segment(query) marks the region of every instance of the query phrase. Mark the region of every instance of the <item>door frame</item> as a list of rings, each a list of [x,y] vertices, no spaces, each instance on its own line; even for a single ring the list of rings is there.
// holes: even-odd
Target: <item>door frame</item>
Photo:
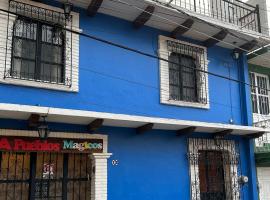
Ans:
[[[191,200],[200,200],[200,191],[199,168],[199,151],[207,150],[212,151],[216,151],[216,150],[220,151],[232,161],[232,165],[231,163],[228,168],[230,177],[226,174],[224,174],[224,179],[226,180],[228,179],[230,185],[225,187],[226,196],[232,196],[230,194],[234,193],[234,195],[227,199],[234,200],[240,200],[240,196],[241,190],[240,185],[238,182],[238,177],[241,173],[239,170],[240,159],[239,148],[236,143],[236,142],[232,140],[212,139],[192,138],[188,138],[188,149],[189,167],[191,190]],[[229,192],[227,188],[231,188]],[[225,180],[225,184],[227,183]],[[224,164],[225,167],[225,161]]]
[[[64,132],[52,132],[54,131],[50,132],[49,138],[58,138],[81,139],[102,139],[103,141],[103,152],[101,153],[95,153],[89,154],[89,159],[91,159],[92,168],[91,173],[92,171],[91,180],[91,199],[107,200],[108,196],[107,188],[108,172],[107,168],[108,166],[108,159],[111,157],[112,153],[108,153],[108,135],[104,134],[92,134],[86,133]],[[32,137],[37,137],[38,139],[38,135],[37,131],[27,130],[2,129],[0,129],[0,137],[3,136],[9,136]]]

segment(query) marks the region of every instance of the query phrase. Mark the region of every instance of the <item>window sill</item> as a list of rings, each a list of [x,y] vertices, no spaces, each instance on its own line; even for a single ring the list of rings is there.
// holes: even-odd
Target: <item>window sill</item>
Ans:
[[[171,100],[162,100],[161,98],[161,103],[164,104],[172,105],[176,106],[187,107],[197,108],[206,109],[210,109],[210,105],[209,103],[205,104],[200,103],[188,102],[183,101]]]
[[[71,86],[61,85],[50,83],[43,82],[33,81],[18,79],[9,78],[5,78],[0,80],[0,83],[6,84],[10,84],[20,86],[32,87],[37,88],[53,90],[63,91],[70,92],[79,92],[78,87]]]

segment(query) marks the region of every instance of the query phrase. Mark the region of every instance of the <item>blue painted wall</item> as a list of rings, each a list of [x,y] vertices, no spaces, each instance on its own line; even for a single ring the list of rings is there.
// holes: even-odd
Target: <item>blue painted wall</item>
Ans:
[[[0,84],[0,103],[9,103],[48,106],[73,109],[77,109],[140,115],[212,122],[228,123],[231,118],[234,120],[235,124],[246,124],[245,116],[242,111],[246,104],[241,96],[243,94],[240,90],[239,84],[213,76],[209,76],[210,110],[164,105],[160,104],[159,77],[159,64],[157,60],[104,44],[84,37],[80,37],[79,93],[74,93],[62,92],[50,90]],[[91,18],[86,15],[86,11],[77,10],[81,12],[80,19],[80,27],[84,32],[153,54],[157,54],[158,38],[158,34],[167,35],[169,34],[149,27],[144,27],[136,31],[130,22],[99,14],[95,17]],[[238,79],[241,74],[247,72],[247,66],[239,67],[240,63],[237,63],[232,59],[230,50],[215,46],[208,49],[209,71],[218,74]]]
[[[108,178],[108,200],[115,200],[121,199],[130,200],[138,199],[143,200],[162,200],[166,199],[177,200],[190,200],[190,190],[189,167],[187,156],[187,137],[177,137],[174,132],[164,131],[153,131],[140,135],[136,135],[135,131],[131,129],[105,127],[101,132],[105,132],[109,134],[109,152],[112,152],[113,154],[109,161]],[[252,175],[256,170],[255,165],[252,164],[250,153],[252,150],[252,145],[249,140],[238,137],[230,137],[239,143],[240,155],[240,167],[242,174],[248,176],[249,180],[248,184],[243,186],[240,192],[242,200],[256,200],[258,196],[256,192],[256,179],[252,179]],[[112,166],[111,161],[116,158],[120,163],[116,166]],[[202,134],[195,134],[190,137],[202,137]],[[203,137],[210,138],[207,134]]]
[[[104,127],[97,132],[110,136],[109,137],[108,151],[113,154],[108,163],[108,200],[162,200],[168,199],[173,200],[190,200],[190,190],[189,167],[187,156],[187,137],[182,137],[176,136],[175,132],[171,131],[151,131],[140,135],[136,134],[135,129],[124,128]],[[250,180],[249,184],[243,187],[242,192],[242,200],[255,200],[252,189],[256,184],[256,180],[250,178],[250,174],[256,169],[251,164],[249,152],[250,151],[249,140],[234,136],[229,138],[239,142],[241,161],[241,170],[243,174],[248,176]],[[67,124],[58,124],[50,123],[48,127],[53,131],[86,132],[86,127],[77,125]],[[1,119],[0,122],[0,128],[27,129],[27,121],[5,120]],[[211,134],[193,134],[192,137],[200,137],[209,138]],[[111,163],[115,158],[120,163],[114,167]]]

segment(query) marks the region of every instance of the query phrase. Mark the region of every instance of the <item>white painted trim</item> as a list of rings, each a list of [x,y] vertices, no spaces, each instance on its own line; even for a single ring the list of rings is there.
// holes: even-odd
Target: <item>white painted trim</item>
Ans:
[[[8,25],[9,32],[7,46],[7,56],[5,51],[0,49],[0,83],[39,88],[47,89],[64,91],[69,92],[79,92],[79,35],[66,31],[66,48],[65,50],[66,54],[73,58],[66,59],[65,72],[65,77],[72,77],[71,86],[69,86],[40,81],[32,81],[28,80],[16,79],[9,77],[4,78],[6,71],[10,69],[11,65],[12,37],[11,32],[13,28],[13,24],[16,19],[14,15],[9,15],[9,23],[8,20],[8,16],[1,16],[0,21],[0,46],[5,47],[7,39],[7,27]],[[63,9],[45,4],[28,0],[17,0],[20,2],[46,9],[48,9],[63,13]],[[79,13],[71,12],[72,18],[72,27],[69,23],[67,28],[72,28],[73,30],[81,32],[82,31],[79,27]],[[0,0],[0,6],[4,9],[8,10],[9,5],[7,0]],[[72,52],[70,51],[72,46]]]
[[[108,159],[109,158],[114,154],[110,153],[92,153],[94,154],[90,154],[90,157],[94,159]]]
[[[42,3],[36,1],[28,0],[17,0],[18,2],[22,2],[30,5],[37,6],[41,8],[47,9],[49,10],[53,10],[59,12],[64,13],[64,10],[61,8],[57,7]],[[79,28],[79,21],[80,13],[72,11],[72,12],[69,14],[73,16],[71,17],[76,19],[76,21],[72,23],[74,24],[72,25],[74,25],[72,30],[77,31],[83,32],[81,31],[83,30]],[[68,29],[72,27],[67,27]],[[4,1],[2,0],[0,0],[2,1]],[[4,0],[5,1],[7,0]]]
[[[261,112],[261,108],[259,102],[259,97],[267,97],[268,99],[268,109],[270,109],[269,105],[270,101],[270,97],[269,93],[268,95],[259,94],[259,90],[258,87],[255,88],[255,92],[256,93],[252,92],[252,88],[251,91],[251,95],[255,95],[255,96],[257,100],[257,106],[258,112]],[[269,88],[269,76],[264,74],[250,71],[249,73],[254,75],[255,86],[259,86],[258,85],[258,77],[261,77],[266,79],[267,89],[269,90],[270,86]],[[256,115],[261,117],[259,118],[262,118],[268,115],[265,115],[257,113],[252,113],[254,114],[258,114]]]
[[[108,158],[113,154],[109,153],[95,153],[91,155],[90,156],[92,162],[91,191],[91,200],[107,200],[108,196],[107,188],[108,182]]]
[[[270,200],[270,192],[269,188],[270,182],[270,167],[257,167],[257,174],[258,182],[259,192],[260,200]]]
[[[202,85],[206,88],[202,87],[202,90],[207,90],[202,93],[207,95],[204,97],[208,100],[206,104],[193,102],[181,101],[173,100],[169,98],[170,94],[169,93],[169,63],[165,61],[161,60],[160,60],[159,64],[160,72],[160,102],[166,104],[174,105],[179,106],[192,107],[205,109],[209,109],[210,107],[209,97],[208,78],[208,74],[205,74],[205,83]],[[159,38],[159,56],[163,59],[168,60],[169,51],[168,48],[167,41],[171,41],[182,44],[199,48],[204,49],[204,59],[201,61],[204,65],[206,72],[208,69],[208,65],[209,61],[207,59],[207,48],[203,46],[198,45],[175,39],[160,35]]]
[[[176,39],[162,35],[159,35],[159,38],[160,42],[169,41],[167,40],[172,41],[177,43],[181,43],[182,44],[191,46],[196,47],[203,49],[204,49],[204,50],[206,53],[207,55],[207,48],[204,46],[199,45],[184,41]],[[164,49],[166,53],[168,51],[166,47],[160,47],[162,52],[163,48]],[[207,56],[206,59],[207,61]]]
[[[107,126],[126,127],[135,128],[141,125],[148,123],[154,123],[153,129],[168,130],[177,130],[191,126],[195,126],[197,127],[196,131],[201,132],[210,133],[214,133],[218,131],[229,129],[233,129],[232,134],[237,135],[245,135],[263,131],[270,132],[270,129],[248,126],[234,125],[228,124],[214,123],[194,121],[166,118],[150,117],[134,115],[120,114],[101,112],[89,111],[83,110],[67,109],[51,107],[45,107],[26,105],[14,104],[0,103],[0,118],[12,119],[16,119],[27,120],[32,113],[36,113],[42,115],[47,115],[50,122],[61,122],[75,124],[87,124],[96,118],[100,118],[104,119],[104,125]]]
[[[0,81],[0,83],[7,84],[9,84],[21,86],[32,87],[46,89],[56,90],[60,91],[73,92],[78,92],[78,90],[71,87],[62,85],[54,84],[38,81],[32,81],[20,79],[6,78],[5,79],[1,78]]]
[[[270,114],[266,115],[257,113],[253,113],[253,124],[256,126],[261,127],[268,126],[270,118]],[[270,88],[269,83],[269,79],[268,75],[251,71],[248,73],[253,74],[254,74],[255,81],[255,85],[257,85],[257,78],[258,76],[266,78],[267,82],[267,86],[268,90]],[[255,88],[255,93],[252,92],[252,90],[251,90],[251,94],[256,96],[257,100],[257,104],[258,110],[260,113],[260,108],[258,98],[260,96],[264,96],[259,94],[258,89],[259,88]],[[264,144],[257,140],[255,141],[257,146],[260,146],[259,143]],[[270,100],[270,96],[268,93],[268,100],[269,102]],[[266,96],[267,98],[267,95],[265,95]]]

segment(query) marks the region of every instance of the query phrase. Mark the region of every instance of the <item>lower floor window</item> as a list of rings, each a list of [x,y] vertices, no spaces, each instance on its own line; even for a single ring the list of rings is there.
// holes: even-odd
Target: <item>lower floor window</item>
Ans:
[[[3,200],[42,200],[46,199],[55,200],[91,199],[91,183],[90,179],[91,171],[91,161],[88,154],[64,153],[24,153],[0,152],[0,199]]]
[[[239,182],[239,177],[242,174],[240,164],[239,144],[236,142],[231,140],[211,139],[205,139],[191,138],[188,143],[189,147],[189,160],[190,168],[191,190],[192,200],[241,200],[241,186]]]
[[[218,151],[199,151],[199,168],[200,190],[200,194],[201,200],[207,200],[211,199],[220,200],[226,200],[225,184],[224,173],[224,166],[223,161],[222,152]]]

